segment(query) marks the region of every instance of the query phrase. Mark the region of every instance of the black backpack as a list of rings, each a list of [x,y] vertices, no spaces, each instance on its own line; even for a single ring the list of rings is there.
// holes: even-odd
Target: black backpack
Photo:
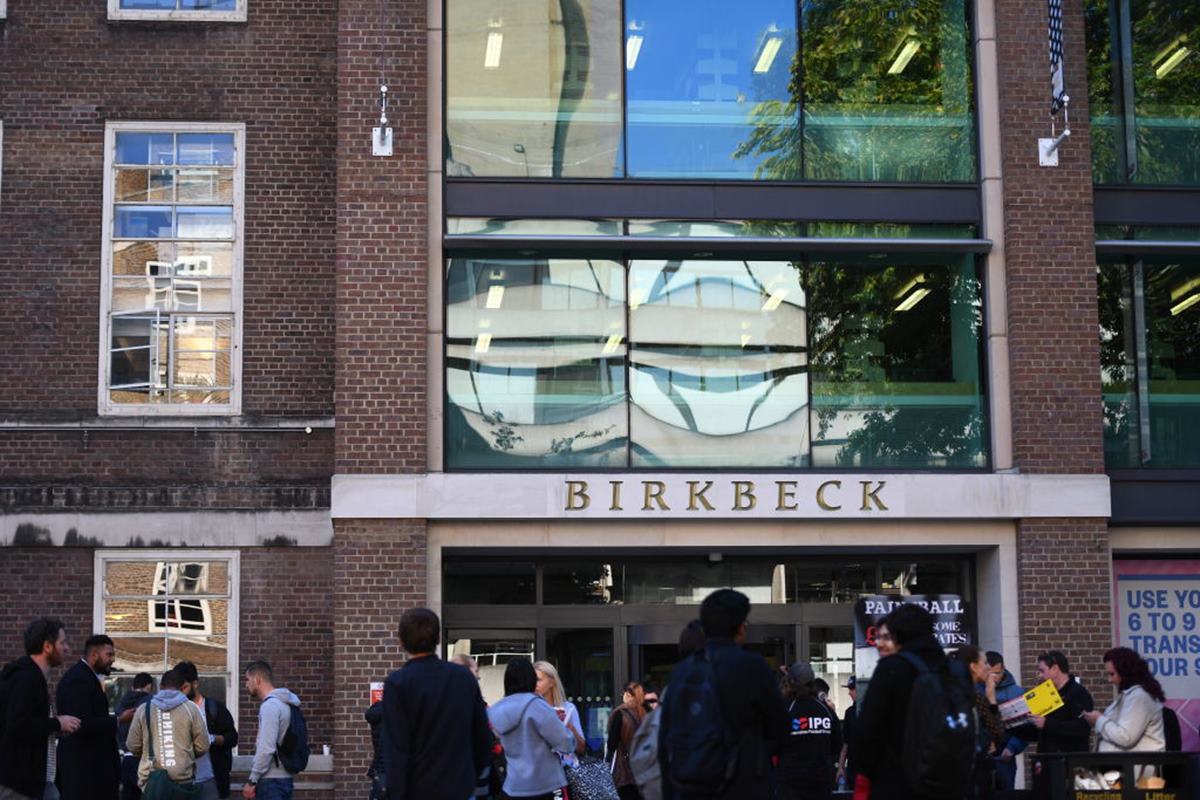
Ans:
[[[298,706],[290,706],[291,715],[288,728],[276,751],[276,759],[280,766],[290,774],[294,775],[304,771],[308,765],[310,753],[308,729],[306,719]]]
[[[971,780],[977,745],[973,686],[964,666],[956,660],[948,659],[934,671],[917,655],[903,651],[899,654],[918,671],[909,699],[905,723],[905,735],[902,754],[907,781],[911,791],[925,797],[958,800],[965,796]]]
[[[666,711],[669,728],[665,742],[668,780],[679,793],[707,795],[722,793],[736,773],[739,742],[732,735],[722,713],[712,648],[705,647],[680,664],[671,679]]]

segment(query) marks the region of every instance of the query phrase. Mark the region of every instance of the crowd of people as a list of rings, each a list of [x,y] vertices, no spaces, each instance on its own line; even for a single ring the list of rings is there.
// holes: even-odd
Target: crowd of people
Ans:
[[[1006,728],[999,706],[1024,694],[998,653],[967,645],[947,655],[934,636],[933,617],[918,605],[900,605],[878,624],[875,639],[880,657],[861,705],[855,677],[845,683],[852,704],[840,718],[827,685],[805,661],[774,671],[763,657],[743,647],[751,607],[747,596],[728,588],[711,593],[680,636],[677,663],[665,687],[631,680],[609,716],[603,760],[589,756],[581,719],[553,663],[513,657],[505,666],[504,697],[488,707],[480,690],[478,668],[469,656],[439,659],[440,620],[429,608],[410,609],[401,618],[398,635],[409,658],[385,681],[383,697],[365,712],[375,750],[369,771],[371,800],[459,800],[486,798],[669,800],[765,798],[824,800],[843,787],[858,800],[986,800],[1015,785],[1017,758],[1030,743],[1037,743],[1032,765],[1034,797],[1052,797],[1052,772],[1045,763],[1056,754],[1086,752],[1094,734],[1099,752],[1179,750],[1179,726],[1145,660],[1128,647],[1106,651],[1103,665],[1117,698],[1101,713],[1059,650],[1039,654],[1036,677],[1055,686],[1062,706]],[[85,640],[82,658],[63,673],[52,700],[46,676],[71,657],[62,621],[42,617],[24,630],[25,655],[6,665],[0,673],[0,800],[210,800],[229,797],[233,748],[239,743],[235,721],[221,701],[204,697],[195,665],[181,661],[157,679],[141,673],[111,713],[102,683],[114,664],[113,641],[100,634]],[[245,669],[245,690],[259,705],[254,754],[242,797],[289,800],[308,757],[307,726],[298,696],[277,684],[271,665],[257,660]]]
[[[231,713],[221,700],[204,696],[196,665],[182,660],[155,680],[149,673],[135,675],[130,690],[117,700],[113,714],[103,685],[115,662],[114,642],[106,635],[93,635],[84,641],[82,657],[63,672],[52,698],[47,680],[51,668],[67,665],[72,653],[63,621],[47,617],[32,621],[23,632],[25,654],[0,670],[0,800],[222,800],[230,796],[233,749],[238,745],[238,733]],[[297,696],[276,684],[270,664],[257,660],[245,669],[245,691],[259,704],[258,729],[252,765],[240,794],[248,800],[291,800],[295,774],[303,770],[308,754],[307,729]]]

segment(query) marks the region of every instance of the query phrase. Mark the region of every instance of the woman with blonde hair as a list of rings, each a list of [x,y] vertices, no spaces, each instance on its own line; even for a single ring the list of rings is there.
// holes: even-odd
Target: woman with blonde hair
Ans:
[[[632,740],[646,713],[644,687],[636,681],[631,681],[624,687],[621,705],[614,709],[609,719],[607,742],[607,752],[612,765],[612,777],[621,800],[640,800],[641,796],[629,762]]]
[[[575,753],[582,754],[586,749],[586,742],[581,732],[582,725],[577,707],[567,699],[564,687],[557,669],[549,661],[538,661],[533,664],[537,677],[536,693],[554,708],[559,717],[571,731],[576,740]],[[562,753],[560,755],[565,765],[573,766],[577,761],[572,753]]]

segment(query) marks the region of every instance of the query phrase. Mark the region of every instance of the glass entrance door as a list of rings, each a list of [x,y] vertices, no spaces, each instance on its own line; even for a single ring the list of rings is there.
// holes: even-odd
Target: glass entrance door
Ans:
[[[665,685],[678,659],[678,638],[685,621],[679,625],[636,625],[628,627],[629,661],[629,678],[643,682],[651,681],[659,688]],[[761,654],[775,671],[794,660],[796,652],[794,626],[767,624],[760,625],[750,624],[747,629],[746,649]]]

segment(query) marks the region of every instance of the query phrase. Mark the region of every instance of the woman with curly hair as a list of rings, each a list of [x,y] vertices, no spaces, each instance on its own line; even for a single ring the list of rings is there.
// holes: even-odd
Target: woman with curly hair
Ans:
[[[1151,673],[1147,662],[1131,648],[1117,646],[1104,653],[1104,664],[1108,681],[1120,691],[1114,702],[1103,712],[1085,712],[1083,716],[1096,732],[1099,751],[1165,751],[1165,740],[1162,709],[1165,697],[1161,686]]]

